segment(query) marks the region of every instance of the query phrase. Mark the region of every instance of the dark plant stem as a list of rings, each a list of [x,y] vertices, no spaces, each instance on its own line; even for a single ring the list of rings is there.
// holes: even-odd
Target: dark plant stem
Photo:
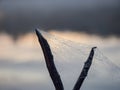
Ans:
[[[48,70],[51,78],[55,87],[56,90],[64,90],[62,82],[59,74],[55,66],[53,57],[52,53],[50,49],[50,47],[46,39],[42,36],[40,32],[36,29],[36,33],[40,44],[43,52],[46,64]]]
[[[74,90],[80,90],[81,87],[87,75],[89,70],[92,63],[93,58],[94,54],[94,49],[97,47],[93,47],[91,50],[91,51],[87,60],[85,63],[81,73],[73,89]]]

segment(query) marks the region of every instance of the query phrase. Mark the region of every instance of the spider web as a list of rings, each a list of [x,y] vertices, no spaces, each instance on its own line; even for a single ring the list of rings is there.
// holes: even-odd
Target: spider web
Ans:
[[[55,63],[58,70],[61,76],[63,83],[66,88],[66,90],[70,90],[74,85],[77,80],[78,77],[81,71],[85,61],[86,61],[89,55],[91,48],[94,47],[94,46],[81,43],[77,43],[73,41],[61,38],[44,31],[40,31],[42,34],[47,40],[51,48],[52,53],[53,53]],[[88,76],[85,82],[84,83],[82,88],[86,90],[105,90],[107,88],[111,88],[116,87],[116,89],[114,88],[116,90],[118,90],[119,86],[116,85],[119,84],[120,84],[120,67],[118,66],[105,56],[99,49],[99,47],[96,48],[93,63],[91,67],[89,73],[88,71]],[[99,86],[99,89],[98,88]]]

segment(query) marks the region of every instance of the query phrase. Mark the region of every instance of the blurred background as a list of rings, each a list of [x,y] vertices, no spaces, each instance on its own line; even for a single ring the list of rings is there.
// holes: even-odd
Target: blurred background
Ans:
[[[0,31],[9,33],[15,35],[27,32],[34,29],[34,28],[39,27],[45,30],[49,30],[53,29],[60,30],[65,30],[78,31],[95,34],[106,36],[112,35],[119,36],[120,32],[120,8],[120,4],[119,6],[120,1],[118,0],[72,0],[47,0],[10,0],[12,1],[6,0],[0,0]]]
[[[120,0],[0,0],[0,90],[53,90],[54,88],[51,81],[44,63],[42,52],[36,37],[34,30],[35,28],[39,28],[41,30],[46,31],[50,34],[56,35],[59,38],[67,39],[78,43],[82,43],[93,46],[97,46],[114,64],[118,66],[120,66],[120,13]],[[101,83],[95,84],[91,84],[91,80],[88,80],[89,83],[84,86],[83,85],[83,89],[90,90],[120,90],[120,81],[117,81],[117,83],[109,84]],[[73,72],[80,69],[77,67],[73,67],[79,62],[73,63],[64,60],[62,61],[58,60],[60,61],[56,61],[58,67],[63,69],[59,71],[62,71],[64,81],[66,81],[67,75],[66,77],[66,72],[70,73],[72,69],[70,71],[67,67],[63,68],[65,65],[69,67],[68,62],[73,68]],[[65,83],[66,85],[66,90],[71,89],[70,85],[74,84],[69,82],[69,81]],[[72,52],[74,48],[67,46]],[[77,77],[78,73],[77,72],[75,76],[73,73],[73,77]],[[94,80],[97,82],[98,77]],[[59,54],[56,48],[57,55]],[[71,46],[75,46],[72,43]],[[68,44],[69,42],[64,41]],[[62,50],[63,47],[59,49]],[[79,48],[78,46],[75,47]],[[72,77],[67,76],[70,78]],[[66,53],[66,51],[63,52]],[[87,57],[87,55],[84,56]],[[107,83],[110,81],[106,82]]]

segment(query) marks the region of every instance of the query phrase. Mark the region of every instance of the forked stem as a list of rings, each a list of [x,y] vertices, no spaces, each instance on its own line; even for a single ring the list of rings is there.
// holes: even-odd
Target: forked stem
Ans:
[[[53,56],[49,45],[47,41],[42,35],[39,31],[40,30],[36,29],[36,33],[40,44],[43,52],[47,68],[49,73],[54,85],[56,90],[64,90],[63,84],[61,80],[60,76],[55,66]],[[89,56],[85,63],[81,73],[73,89],[74,90],[80,90],[81,87],[87,75],[92,63],[94,55],[94,52],[95,48],[97,48],[97,47],[93,47],[90,52]]]

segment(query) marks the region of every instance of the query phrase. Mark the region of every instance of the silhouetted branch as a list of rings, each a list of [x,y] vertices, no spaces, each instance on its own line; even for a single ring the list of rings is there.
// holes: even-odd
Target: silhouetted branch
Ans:
[[[62,82],[59,74],[58,73],[54,63],[52,52],[51,53],[50,47],[46,39],[42,36],[40,32],[36,29],[36,33],[38,37],[39,42],[43,51],[43,52],[45,59],[46,65],[49,72],[50,76],[52,80],[56,90],[64,90]]]
[[[87,75],[89,70],[92,63],[93,58],[94,54],[94,49],[97,47],[93,47],[91,50],[91,51],[87,60],[85,63],[81,73],[73,89],[74,90],[80,90],[81,87],[83,82],[85,79]]]

